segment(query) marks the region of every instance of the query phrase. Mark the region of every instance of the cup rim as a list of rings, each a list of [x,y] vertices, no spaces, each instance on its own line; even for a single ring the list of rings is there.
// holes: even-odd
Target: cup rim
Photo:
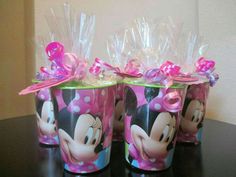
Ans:
[[[95,86],[91,85],[81,85],[81,83],[76,81],[68,81],[70,82],[63,83],[57,86],[56,86],[52,88],[64,89],[62,90],[67,89],[78,89],[82,90],[89,89],[97,89],[109,87],[117,85],[118,83],[114,81],[110,81],[106,83],[103,85],[99,85]],[[33,84],[34,83],[38,83],[42,81],[36,79],[32,79]]]
[[[117,85],[117,83],[115,82],[111,82],[113,81],[108,82],[103,85],[96,85],[98,86],[90,85],[81,85],[81,83],[76,81],[71,81],[69,82],[60,84],[60,85],[53,87],[55,88],[64,90],[67,89],[76,89],[81,90],[96,89],[100,89],[110,87]]]
[[[141,82],[127,81],[123,81],[124,84],[134,85],[141,86],[149,87],[158,88],[167,88],[163,85],[159,84],[150,84]],[[168,88],[180,89],[184,89],[186,85],[187,84],[178,83],[174,83],[173,85]]]

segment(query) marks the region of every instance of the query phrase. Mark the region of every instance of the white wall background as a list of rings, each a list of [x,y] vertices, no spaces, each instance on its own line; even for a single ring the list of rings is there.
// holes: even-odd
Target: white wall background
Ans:
[[[236,84],[236,44],[236,0],[226,0],[222,1],[218,0],[199,0],[199,23],[200,33],[204,35],[208,40],[211,46],[208,54],[217,61],[217,70],[220,75],[220,79],[215,87],[211,89],[209,98],[207,116],[211,118],[236,124],[236,96],[235,92]]]
[[[121,28],[135,18],[143,16],[155,18],[169,15],[185,22],[185,29],[196,30],[198,26],[197,22],[199,17],[199,28],[200,34],[204,35],[208,40],[211,47],[208,53],[208,56],[215,59],[217,63],[217,70],[220,75],[220,79],[217,85],[211,89],[210,94],[207,111],[207,117],[209,118],[236,124],[236,110],[234,110],[236,103],[236,94],[233,94],[233,90],[236,86],[235,74],[236,60],[236,0],[226,0],[222,1],[218,0],[199,0],[199,16],[197,9],[195,8],[197,0],[115,0],[69,0],[74,9],[96,15],[96,32],[92,54],[94,58],[95,56],[103,58],[107,57],[106,50],[106,38],[115,31]],[[44,35],[47,30],[47,26],[43,15],[48,12],[50,7],[61,8],[62,3],[66,0],[35,0],[35,35]],[[37,59],[36,64],[36,68],[40,67],[43,60]]]

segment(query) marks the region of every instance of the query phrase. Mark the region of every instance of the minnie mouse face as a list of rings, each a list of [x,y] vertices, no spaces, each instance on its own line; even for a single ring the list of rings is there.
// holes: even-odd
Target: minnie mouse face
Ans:
[[[97,157],[97,153],[99,150],[100,144],[102,137],[102,124],[99,118],[97,117],[93,117],[92,115],[88,114],[84,114],[79,116],[74,130],[74,136],[73,138],[67,133],[63,130],[59,128],[59,135],[61,146],[62,153],[66,156],[68,161],[72,163],[77,163],[83,161],[83,162],[87,162],[95,160]]]
[[[197,100],[186,99],[185,101],[183,110],[182,115],[183,116],[181,122],[180,126],[182,131],[187,133],[194,134],[198,132],[198,129],[202,127],[202,123],[204,115],[204,104]]]
[[[125,106],[127,115],[131,116],[131,137],[135,147],[136,147],[140,154],[142,159],[154,161],[158,158],[165,158],[169,150],[173,148],[173,140],[175,136],[176,128],[176,120],[174,115],[170,113],[166,112],[159,112],[150,110],[149,105],[147,104],[142,105],[137,108],[137,100],[136,96],[134,92],[129,86],[125,88],[126,97],[126,101]],[[150,97],[147,97],[147,102],[151,101]],[[148,93],[150,91],[145,90],[145,93]],[[148,96],[149,94],[144,95]],[[156,91],[158,92],[158,88]]]
[[[65,161],[70,163],[89,162],[95,160],[97,157],[97,153],[103,149],[102,142],[103,144],[103,138],[102,123],[99,117],[94,116],[90,113],[85,113],[88,112],[84,108],[81,102],[75,104],[71,104],[75,99],[83,101],[85,96],[90,93],[80,92],[80,98],[74,90],[63,90],[61,96],[63,97],[60,99],[54,97],[53,100],[55,104],[55,110],[59,126],[59,132],[58,130],[59,135],[61,152],[62,156]],[[81,109],[71,112],[71,110],[75,110],[74,108],[78,107],[79,105]],[[59,103],[65,107],[59,110]],[[63,101],[63,104],[60,103]]]
[[[53,109],[53,105],[51,101],[49,101],[37,100],[37,109],[36,113],[37,119],[37,123],[39,130],[39,131],[42,136],[46,135],[47,136],[55,136],[57,134],[57,130],[54,117]]]
[[[118,100],[116,103],[115,113],[114,122],[114,131],[117,132],[123,132],[124,128],[123,117],[122,113],[123,115],[123,100]]]

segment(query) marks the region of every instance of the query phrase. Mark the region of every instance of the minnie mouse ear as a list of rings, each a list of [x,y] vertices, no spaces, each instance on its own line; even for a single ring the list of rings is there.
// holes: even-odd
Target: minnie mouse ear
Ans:
[[[131,125],[136,125],[143,129],[148,135],[150,135],[152,128],[153,125],[155,121],[160,113],[160,112],[150,110],[150,109],[148,104],[141,105],[143,106],[138,107],[135,113],[132,118],[131,123]]]
[[[77,121],[79,116],[72,113],[68,111],[66,107],[64,108],[60,111],[58,113],[56,119],[57,119],[59,128],[64,130],[65,131],[73,138],[74,138],[74,131],[76,124]],[[73,126],[73,127],[71,126],[72,124]]]
[[[73,89],[67,89],[69,90],[66,89],[64,90],[62,90],[62,96],[64,101],[66,105],[70,105],[69,104],[75,97],[75,90]]]
[[[144,93],[145,95],[145,99],[146,97],[147,102],[149,102],[153,99],[158,96],[159,92],[159,88],[155,88],[145,87]]]
[[[45,101],[44,100],[36,99],[35,100],[36,106],[36,110],[40,117],[41,117],[42,108]]]
[[[134,92],[130,87],[126,86],[125,89],[125,98],[124,96],[125,102],[124,100],[125,104],[125,113],[130,116],[131,115],[133,115],[135,113],[137,105],[137,100],[136,96]]]

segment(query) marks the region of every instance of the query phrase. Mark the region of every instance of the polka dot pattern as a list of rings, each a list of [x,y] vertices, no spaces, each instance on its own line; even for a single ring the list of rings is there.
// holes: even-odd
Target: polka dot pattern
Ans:
[[[45,96],[43,95],[39,95],[40,99],[44,100],[45,98]]]
[[[154,109],[156,110],[160,110],[161,109],[161,105],[157,103],[155,104],[154,105]]]
[[[87,96],[85,97],[84,98],[84,102],[88,103],[92,100],[91,99],[89,96]]]
[[[38,99],[46,101],[51,100],[50,91],[49,89],[42,89],[38,92],[37,93],[37,97]]]
[[[80,111],[80,107],[78,106],[74,106],[73,108],[73,112],[79,113]]]

